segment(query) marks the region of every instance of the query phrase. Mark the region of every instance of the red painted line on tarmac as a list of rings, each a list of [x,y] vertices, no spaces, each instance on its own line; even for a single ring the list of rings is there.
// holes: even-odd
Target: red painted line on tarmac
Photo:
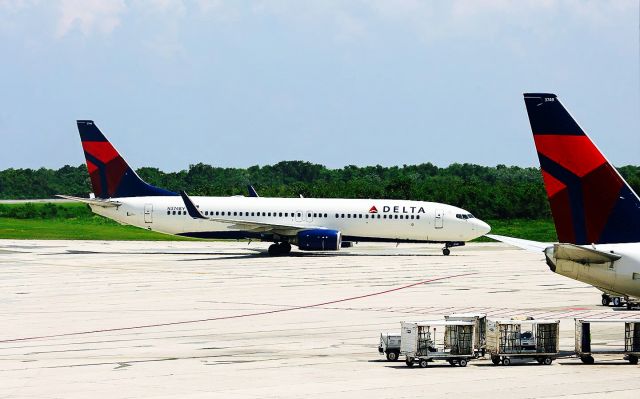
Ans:
[[[187,320],[134,326],[93,330],[58,334],[17,338],[0,340],[0,343],[6,343],[33,340],[74,336],[108,332],[124,331],[157,327],[171,326],[223,320],[234,319],[259,316],[312,308],[361,299],[390,293],[437,281],[472,275],[478,273],[464,273],[462,274],[452,275],[434,278],[382,291],[320,303],[308,305],[297,306],[289,308],[243,314],[191,320]]]

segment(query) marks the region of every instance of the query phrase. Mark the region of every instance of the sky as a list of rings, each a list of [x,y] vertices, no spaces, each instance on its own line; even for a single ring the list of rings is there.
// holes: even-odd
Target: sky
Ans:
[[[522,96],[524,92],[554,92],[614,165],[640,164],[639,4],[637,0],[485,0],[418,1],[414,0],[274,0],[270,1],[180,0],[0,0],[0,168],[54,168],[85,163],[75,123],[76,119],[92,119],[133,167],[152,166],[167,171],[178,171],[200,162],[229,168],[271,164],[284,160],[304,160],[336,168],[348,165],[398,165],[430,162],[443,167],[455,162],[494,165],[538,166]]]

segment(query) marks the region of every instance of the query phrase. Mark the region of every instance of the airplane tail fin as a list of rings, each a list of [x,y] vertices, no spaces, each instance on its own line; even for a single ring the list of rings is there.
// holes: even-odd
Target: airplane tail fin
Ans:
[[[152,186],[142,180],[137,174],[126,162],[93,122],[89,120],[78,120],[77,124],[85,156],[93,191],[98,198],[154,196],[178,195],[175,193]]]
[[[640,242],[640,200],[636,194],[585,133],[562,105],[555,94],[535,93],[525,93],[524,98],[532,130],[547,193],[558,236],[560,242],[582,245],[612,243]]]

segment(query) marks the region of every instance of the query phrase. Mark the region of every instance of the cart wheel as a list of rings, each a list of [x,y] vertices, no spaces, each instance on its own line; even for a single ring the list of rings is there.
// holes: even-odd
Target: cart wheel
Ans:
[[[585,355],[587,356],[583,356],[580,358],[583,363],[586,364],[594,364],[595,362],[594,357],[590,355]]]
[[[551,365],[553,360],[553,359],[549,357],[545,357],[542,361],[542,364],[547,365]]]
[[[491,360],[494,365],[499,365],[500,363],[500,358],[497,356],[491,356]]]
[[[509,366],[511,363],[510,359],[506,357],[505,356],[502,360],[502,364],[505,366]]]
[[[628,359],[629,363],[633,365],[637,365],[638,363],[638,356],[634,355],[629,355]]]
[[[460,359],[459,362],[459,366],[462,367],[466,367],[467,365],[467,360],[465,359]]]
[[[405,363],[408,367],[412,367],[414,364],[414,359],[409,357],[407,357],[405,361]]]
[[[396,352],[390,351],[392,352],[388,352],[386,355],[387,360],[392,361],[397,361],[398,359],[398,353]]]
[[[610,300],[611,300],[609,296],[605,294],[602,295],[602,300],[601,302],[603,306],[609,306]]]
[[[427,368],[428,366],[428,361],[425,359],[421,359],[419,363],[420,367],[423,368]]]
[[[621,305],[621,301],[620,297],[614,297],[613,300],[613,306],[616,307],[622,306]]]
[[[628,301],[626,305],[627,310],[631,310],[633,309],[633,305],[632,303]]]

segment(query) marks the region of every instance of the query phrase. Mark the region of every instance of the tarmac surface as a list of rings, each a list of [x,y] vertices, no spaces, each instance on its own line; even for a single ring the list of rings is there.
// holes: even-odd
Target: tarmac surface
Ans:
[[[550,367],[534,363],[494,367],[489,360],[474,360],[465,368],[435,362],[426,369],[406,367],[403,361],[388,362],[376,352],[381,331],[399,331],[399,321],[432,319],[456,312],[483,312],[494,318],[521,316],[561,319],[561,349],[569,353],[574,347],[574,318],[640,318],[640,311],[602,307],[598,290],[550,272],[540,255],[493,243],[478,243],[452,249],[452,256],[442,256],[438,246],[413,245],[361,244],[334,254],[295,253],[290,257],[271,258],[265,255],[267,243],[207,242],[0,241],[0,398],[156,398],[169,397],[192,398],[332,398],[410,398],[455,393],[457,397],[510,398],[599,397],[640,398],[640,366],[630,365],[619,356],[596,357],[596,365],[584,365],[574,357],[559,358]],[[616,345],[623,334],[619,326],[603,330],[600,345]]]

